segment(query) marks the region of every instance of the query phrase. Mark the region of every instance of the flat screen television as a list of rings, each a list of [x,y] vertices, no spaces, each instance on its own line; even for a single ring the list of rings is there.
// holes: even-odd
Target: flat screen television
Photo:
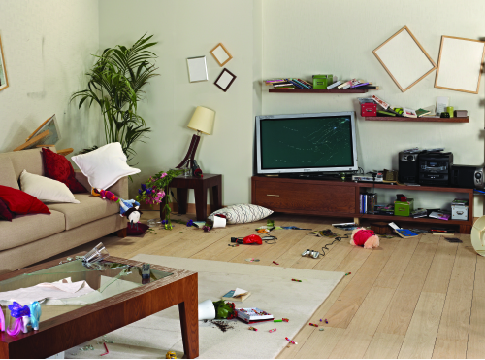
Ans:
[[[355,112],[337,112],[332,113],[297,114],[291,115],[265,115],[256,117],[256,174],[340,172],[358,171],[355,128]]]

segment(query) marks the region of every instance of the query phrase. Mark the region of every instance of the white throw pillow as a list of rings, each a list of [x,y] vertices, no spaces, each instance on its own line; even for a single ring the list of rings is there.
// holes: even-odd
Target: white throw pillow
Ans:
[[[227,222],[229,224],[240,224],[252,222],[260,220],[265,218],[272,214],[274,211],[268,209],[261,206],[250,204],[236,204],[238,205],[233,205],[217,210],[210,214],[209,219],[213,220],[213,214],[221,214],[226,216]]]
[[[79,203],[81,202],[76,199],[72,193],[66,185],[58,181],[39,175],[29,173],[24,169],[20,175],[20,190],[39,199],[41,202],[56,202]]]
[[[127,163],[127,159],[122,150],[121,144],[117,142],[108,144],[86,154],[78,155],[71,158],[79,167],[82,173],[86,176],[91,187],[99,189],[105,190],[112,186],[116,181],[123,177],[135,174],[140,172],[140,169],[130,167]]]

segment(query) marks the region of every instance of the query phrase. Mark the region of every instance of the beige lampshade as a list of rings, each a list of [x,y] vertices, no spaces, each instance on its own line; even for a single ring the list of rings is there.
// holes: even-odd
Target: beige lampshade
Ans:
[[[199,131],[205,134],[210,135],[212,131],[215,113],[214,111],[205,107],[198,106],[195,111],[188,125],[188,127],[194,130]]]

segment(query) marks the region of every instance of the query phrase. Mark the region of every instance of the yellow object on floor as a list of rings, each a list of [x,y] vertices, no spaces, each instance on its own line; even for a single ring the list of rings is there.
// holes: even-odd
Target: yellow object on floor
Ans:
[[[176,353],[173,351],[168,351],[166,354],[166,359],[177,359]]]

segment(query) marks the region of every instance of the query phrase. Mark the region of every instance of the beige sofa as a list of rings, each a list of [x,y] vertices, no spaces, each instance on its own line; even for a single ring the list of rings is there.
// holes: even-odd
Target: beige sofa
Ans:
[[[88,192],[84,194],[74,194],[81,204],[65,203],[48,203],[51,214],[40,214],[18,215],[12,222],[6,221],[0,221],[0,269],[15,269],[22,268],[106,235],[127,228],[127,219],[119,215],[119,205],[115,202],[97,197],[92,197]],[[32,174],[45,175],[41,149],[34,149],[0,154],[0,185],[7,186],[19,189],[18,180],[20,174],[24,169]],[[128,199],[128,179],[124,177],[114,184],[109,190],[117,196]],[[90,186],[86,178],[80,171],[76,171],[76,177],[86,189],[90,191]]]

